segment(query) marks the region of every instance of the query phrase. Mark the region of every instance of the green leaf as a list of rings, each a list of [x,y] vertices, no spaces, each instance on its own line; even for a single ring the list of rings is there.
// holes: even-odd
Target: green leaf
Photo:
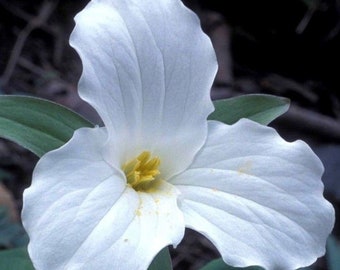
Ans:
[[[7,209],[6,209],[2,206],[0,206],[0,246],[1,248],[5,248],[22,247],[27,245],[28,243],[28,237],[25,231],[21,225],[22,224],[11,222],[9,218]]]
[[[8,139],[17,143],[23,147],[31,151],[40,157],[47,152],[61,146],[71,138],[75,130],[82,127],[93,127],[93,124],[81,117],[81,116],[65,107],[44,99],[22,96],[4,95],[0,97],[0,137]]]
[[[149,270],[172,270],[172,263],[171,258],[168,247],[166,247],[162,249],[154,259],[148,269]]]
[[[34,268],[27,252],[26,248],[20,248],[16,249],[12,249],[3,251],[0,251],[0,269],[13,270],[34,270]],[[172,270],[172,266],[170,254],[167,247],[162,249],[154,259],[148,269],[149,270]]]
[[[327,254],[326,252],[327,263],[329,270],[340,270],[340,244],[338,240],[333,236],[332,235],[328,238],[327,245]]]
[[[223,260],[221,259],[216,259],[214,260],[213,260],[200,269],[201,270],[242,270],[240,269],[249,270],[264,270],[264,268],[257,266],[252,266],[243,268],[228,266],[230,265],[225,264]],[[304,268],[299,268],[299,270],[313,270],[313,268],[311,267],[308,267]],[[340,270],[338,269],[329,269],[332,270]]]
[[[281,97],[271,95],[257,94],[253,94],[249,95],[245,95],[231,98],[227,99],[219,100],[214,101],[215,111],[207,118],[210,120],[217,120],[223,122],[227,124],[232,124],[236,123],[239,119],[243,118],[247,118],[264,125],[268,125],[272,121],[287,111],[290,103],[289,99]]]
[[[27,252],[26,248],[18,248],[16,249],[12,249],[8,250],[0,251],[0,269],[9,270],[34,270],[34,268],[30,259]]]
[[[201,270],[238,270],[242,269],[249,270],[263,270],[263,268],[256,266],[252,266],[244,268],[239,268],[230,266],[224,263],[222,259],[217,259],[213,260],[200,269]]]
[[[314,270],[313,264],[312,266],[301,268],[297,269],[300,270]]]

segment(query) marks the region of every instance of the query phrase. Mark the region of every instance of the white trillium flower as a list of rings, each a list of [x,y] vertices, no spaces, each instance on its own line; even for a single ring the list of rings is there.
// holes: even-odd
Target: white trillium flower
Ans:
[[[179,244],[184,235],[185,227],[198,231],[212,241],[227,264],[240,267],[259,265],[269,269],[293,269],[311,264],[325,252],[325,243],[334,223],[334,208],[323,198],[322,163],[303,141],[287,143],[273,129],[244,119],[231,126],[215,121],[207,121],[207,116],[213,111],[210,90],[217,68],[215,55],[209,38],[201,31],[199,19],[178,0],[93,0],[76,17],[76,26],[71,36],[71,44],[81,56],[83,71],[79,84],[79,96],[96,108],[106,127],[84,128],[77,130],[71,140],[59,149],[48,153],[41,158],[34,171],[32,185],[24,193],[23,223],[30,237],[29,254],[37,270],[69,270],[146,269],[158,252],[165,246]]]

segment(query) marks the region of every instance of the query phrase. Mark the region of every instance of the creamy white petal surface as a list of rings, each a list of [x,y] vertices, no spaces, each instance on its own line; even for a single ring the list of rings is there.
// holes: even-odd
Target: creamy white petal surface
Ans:
[[[182,170],[188,166],[205,140],[207,129],[206,118],[213,109],[210,97],[210,90],[217,68],[215,56],[210,40],[200,29],[200,23],[196,15],[183,6],[182,1],[166,0],[159,1],[149,0],[117,0],[95,0],[90,2],[86,9],[76,16],[76,26],[72,34],[70,42],[80,55],[83,63],[83,72],[79,86],[79,94],[94,107],[102,118],[109,132],[110,140],[110,147],[120,152],[121,160],[130,159],[145,149],[156,152],[162,159],[162,170],[164,177]],[[116,156],[108,155],[109,162],[116,162]]]
[[[303,141],[289,143],[283,140],[274,129],[257,124],[248,120],[241,120],[236,124],[229,126],[216,122],[209,122],[209,129],[207,141],[188,170],[176,177],[170,181],[181,191],[181,208],[185,216],[186,226],[204,234],[216,245],[226,262],[234,266],[260,265],[269,269],[283,269],[288,270],[309,265],[325,253],[325,243],[334,223],[334,209],[323,197],[323,186],[320,180],[323,172],[323,167],[320,161]]]
[[[122,172],[115,170],[104,161],[101,154],[102,141],[108,136],[103,128],[78,130],[70,142],[60,149],[46,154],[39,162],[34,173],[34,180],[32,186],[24,192],[23,223],[30,236],[29,253],[37,270],[49,270],[80,269],[84,270],[129,269],[146,269],[155,255],[165,246],[172,244],[177,245],[182,238],[184,233],[183,217],[177,206],[177,192],[173,186],[164,182],[160,186],[158,191],[150,194],[139,193],[127,186]]]

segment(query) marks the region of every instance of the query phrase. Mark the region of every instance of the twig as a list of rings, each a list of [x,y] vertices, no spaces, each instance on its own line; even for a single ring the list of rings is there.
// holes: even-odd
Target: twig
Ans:
[[[298,34],[302,34],[308,25],[315,12],[318,10],[320,2],[320,0],[315,0],[309,7],[306,13],[298,25],[296,29],[296,33]]]
[[[277,124],[287,126],[293,127],[294,129],[299,130],[308,134],[312,134],[314,138],[318,137],[322,139],[340,142],[340,119],[336,119],[319,113],[314,111],[309,110],[294,104],[291,104],[289,110],[275,121]],[[233,90],[229,90],[226,95],[219,97],[219,99],[228,98],[238,96],[242,94],[237,91]]]
[[[59,1],[46,0],[43,4],[37,16],[30,20],[23,30],[19,34],[11,54],[8,63],[4,72],[0,80],[1,85],[6,86],[13,74],[15,68],[18,62],[21,52],[28,37],[33,30],[45,24],[48,19]]]
[[[335,119],[328,116],[323,115],[319,113],[305,109],[296,105],[291,105],[287,113],[286,113],[277,120],[286,125],[292,126],[305,132],[312,135],[316,138],[326,139],[339,142],[340,140],[340,121]]]
[[[43,76],[43,75],[45,72],[45,70],[40,67],[36,65],[35,65],[26,59],[22,57],[19,57],[18,62],[19,65],[33,73],[39,76]]]
[[[2,5],[4,9],[5,9],[10,12],[14,15],[28,22],[29,21],[31,20],[33,16],[20,9],[12,4],[8,3],[7,1],[1,0],[0,1],[0,5]]]

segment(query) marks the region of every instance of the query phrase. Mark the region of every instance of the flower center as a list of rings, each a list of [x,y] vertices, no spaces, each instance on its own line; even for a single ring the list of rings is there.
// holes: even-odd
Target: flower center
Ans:
[[[160,159],[157,157],[152,157],[150,151],[144,151],[135,158],[125,163],[122,167],[122,169],[126,175],[127,183],[133,188],[137,191],[145,191],[152,186],[157,181],[156,177],[161,173],[158,169],[160,164]]]

